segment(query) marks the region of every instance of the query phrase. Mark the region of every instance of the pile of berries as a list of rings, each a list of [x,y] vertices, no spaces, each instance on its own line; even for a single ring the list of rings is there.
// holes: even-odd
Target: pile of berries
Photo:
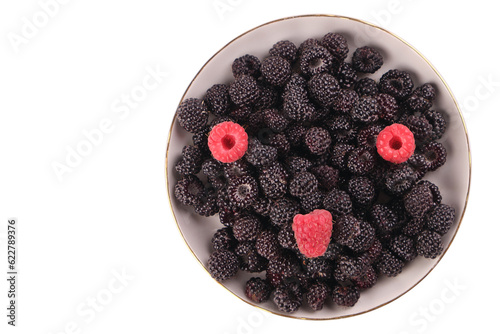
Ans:
[[[446,120],[440,112],[432,108],[437,92],[429,82],[415,87],[411,73],[391,68],[376,81],[369,76],[383,66],[383,52],[367,46],[356,49],[348,60],[349,49],[346,39],[338,33],[329,33],[319,39],[311,38],[298,45],[286,40],[276,42],[263,60],[248,54],[235,59],[232,65],[233,82],[219,83],[208,88],[204,98],[186,98],[178,108],[176,116],[180,126],[192,134],[192,144],[185,146],[175,168],[180,176],[175,186],[175,196],[180,203],[192,207],[197,214],[207,217],[218,214],[221,225],[212,238],[212,251],[206,267],[217,281],[231,279],[241,270],[256,274],[246,283],[245,292],[249,300],[258,303],[271,299],[282,312],[293,312],[303,305],[319,311],[329,299],[339,306],[354,306],[363,290],[373,287],[381,276],[393,277],[401,273],[405,265],[417,257],[436,258],[443,250],[442,236],[450,229],[455,220],[455,209],[443,203],[438,186],[422,178],[446,162],[446,149],[439,141],[446,128]]]

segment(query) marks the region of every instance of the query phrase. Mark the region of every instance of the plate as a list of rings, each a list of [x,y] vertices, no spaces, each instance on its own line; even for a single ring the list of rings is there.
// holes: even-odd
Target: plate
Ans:
[[[345,36],[349,44],[349,59],[356,48],[367,45],[379,49],[384,57],[384,66],[370,77],[378,80],[387,70],[395,68],[409,72],[416,86],[429,82],[436,88],[437,94],[433,107],[444,115],[448,123],[447,131],[440,141],[448,151],[447,163],[436,171],[427,173],[425,178],[439,186],[444,202],[456,209],[456,219],[451,229],[443,238],[444,252],[434,260],[420,257],[405,266],[401,274],[393,278],[382,277],[373,288],[363,291],[358,302],[351,308],[327,305],[320,311],[314,311],[306,306],[301,307],[297,312],[290,314],[279,311],[272,301],[256,304],[247,299],[244,293],[245,282],[251,277],[258,275],[240,271],[235,277],[219,283],[241,300],[273,313],[285,316],[306,319],[334,319],[361,314],[378,308],[400,297],[413,288],[431,272],[448,250],[461,224],[467,203],[470,186],[471,166],[469,142],[466,127],[457,103],[452,93],[442,77],[426,58],[404,40],[384,29],[363,21],[347,17],[328,15],[305,15],[284,18],[263,24],[235,38],[208,60],[192,81],[179,102],[187,98],[203,98],[205,91],[216,83],[230,83],[233,79],[231,72],[231,65],[234,59],[246,54],[251,54],[263,59],[275,42],[282,40],[290,40],[298,46],[301,42],[309,38],[320,38],[329,32],[336,32]],[[181,155],[182,148],[186,145],[192,144],[191,135],[182,129],[174,117],[169,134],[166,156],[166,181],[170,204],[177,225],[190,251],[206,270],[211,251],[211,239],[215,231],[222,227],[217,215],[207,218],[199,216],[191,209],[180,204],[174,196],[174,186],[179,177],[174,168]],[[199,279],[211,279],[207,270],[207,275],[200,275]]]

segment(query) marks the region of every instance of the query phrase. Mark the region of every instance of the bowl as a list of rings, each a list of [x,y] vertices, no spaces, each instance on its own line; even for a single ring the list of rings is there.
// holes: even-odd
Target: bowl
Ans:
[[[428,275],[439,262],[450,246],[462,221],[468,199],[470,185],[471,167],[469,143],[465,124],[457,103],[447,84],[437,71],[425,57],[405,41],[384,29],[360,20],[342,16],[324,15],[305,15],[284,18],[263,24],[242,34],[230,42],[209,59],[196,75],[181,98],[180,102],[187,98],[203,98],[205,91],[215,83],[230,83],[233,79],[231,71],[231,65],[234,59],[246,54],[251,54],[263,59],[273,44],[280,40],[290,40],[298,46],[301,42],[309,38],[320,38],[328,32],[335,32],[343,34],[349,42],[349,59],[356,48],[367,45],[378,48],[384,56],[384,65],[372,77],[377,79],[388,70],[395,68],[407,71],[411,74],[416,86],[429,82],[436,88],[437,97],[432,108],[440,111],[446,118],[448,125],[445,135],[439,140],[445,147],[448,153],[446,164],[437,170],[426,174],[425,178],[439,186],[443,198],[443,202],[454,207],[456,211],[455,221],[451,229],[443,238],[444,250],[441,255],[434,259],[419,257],[405,266],[401,274],[392,278],[381,277],[374,287],[362,292],[359,301],[352,307],[341,307],[328,304],[320,311],[315,311],[303,305],[297,312],[289,314],[279,311],[271,300],[258,304],[252,302],[245,296],[244,289],[246,280],[257,275],[241,271],[233,278],[220,282],[228,291],[243,301],[260,308],[279,315],[304,319],[334,319],[357,315],[376,309],[400,297],[413,288]],[[183,130],[174,117],[169,134],[166,156],[166,181],[170,204],[177,225],[190,251],[206,270],[211,251],[211,239],[215,231],[222,227],[217,215],[207,218],[199,216],[190,208],[179,203],[174,196],[174,185],[180,177],[175,170],[175,163],[179,160],[183,146],[192,143],[190,134]],[[200,279],[211,279],[207,269],[207,276],[200,275]]]

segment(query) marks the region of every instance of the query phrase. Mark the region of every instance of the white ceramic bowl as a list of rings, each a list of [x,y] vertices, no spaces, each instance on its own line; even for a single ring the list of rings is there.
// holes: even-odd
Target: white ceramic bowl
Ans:
[[[405,266],[402,273],[394,278],[381,278],[374,287],[362,292],[359,300],[354,307],[349,308],[327,305],[320,311],[313,311],[306,306],[291,314],[280,312],[272,301],[254,305],[273,313],[292,317],[310,319],[334,319],[360,314],[380,307],[396,299],[406,293],[422,280],[437,264],[448,249],[459,227],[463,217],[468,198],[470,183],[470,153],[467,133],[463,119],[453,95],[443,79],[432,65],[420,53],[407,43],[388,31],[365,22],[346,17],[326,15],[307,15],[281,19],[261,25],[239,36],[225,46],[210,59],[206,63],[193,80],[180,100],[193,97],[202,98],[206,90],[216,83],[228,83],[232,81],[231,66],[234,59],[248,53],[263,58],[274,43],[280,40],[288,39],[298,45],[307,38],[320,38],[328,32],[337,32],[343,34],[348,40],[350,52],[348,60],[356,48],[366,45],[372,46],[382,51],[384,58],[384,66],[371,77],[377,79],[389,69],[397,68],[410,72],[416,86],[429,82],[437,89],[437,98],[433,107],[445,115],[448,122],[448,128],[445,135],[439,141],[445,145],[448,155],[446,164],[435,172],[427,173],[425,178],[438,185],[443,197],[443,202],[456,208],[456,221],[443,240],[445,249],[442,255],[433,260],[420,257]],[[174,167],[180,156],[183,146],[192,143],[191,136],[180,127],[174,118],[170,131],[167,149],[166,171],[167,185],[170,202],[176,222],[182,235],[191,251],[202,265],[206,268],[208,258],[211,252],[211,239],[215,231],[222,227],[217,216],[206,218],[199,216],[176,200],[174,194],[175,183],[179,176],[175,171]],[[221,283],[230,293],[251,304],[244,294],[245,283],[250,277],[256,275],[239,271],[237,276]],[[211,279],[207,271],[207,276],[200,275],[199,279]]]

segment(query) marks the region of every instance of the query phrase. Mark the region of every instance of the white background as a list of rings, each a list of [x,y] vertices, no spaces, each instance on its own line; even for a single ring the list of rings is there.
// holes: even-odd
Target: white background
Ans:
[[[455,2],[378,0],[354,1],[289,1],[237,0],[175,1],[19,0],[0,3],[0,251],[0,333],[162,333],[166,332],[249,333],[324,331],[343,333],[379,332],[390,333],[429,333],[479,331],[496,326],[499,292],[496,266],[498,254],[498,168],[494,165],[500,100],[499,21],[492,1]],[[183,92],[205,61],[234,37],[257,25],[286,16],[313,13],[337,14],[355,17],[381,26],[402,37],[425,55],[444,76],[462,107],[471,140],[473,175],[469,204],[462,225],[446,256],[425,280],[400,299],[369,314],[336,321],[302,321],[265,314],[232,296],[208,276],[186,247],[173,220],[167,198],[164,171],[165,153],[170,123]],[[7,300],[5,223],[10,216],[19,218],[19,265],[18,328],[6,326]],[[150,71],[161,72],[156,81],[147,81],[149,89],[141,102],[131,101],[128,108],[123,99],[141,86]],[[89,153],[58,177],[53,165],[64,164],[70,151],[79,148]],[[83,147],[87,132],[106,131],[91,147]],[[50,17],[42,13],[44,3],[52,3]]]

